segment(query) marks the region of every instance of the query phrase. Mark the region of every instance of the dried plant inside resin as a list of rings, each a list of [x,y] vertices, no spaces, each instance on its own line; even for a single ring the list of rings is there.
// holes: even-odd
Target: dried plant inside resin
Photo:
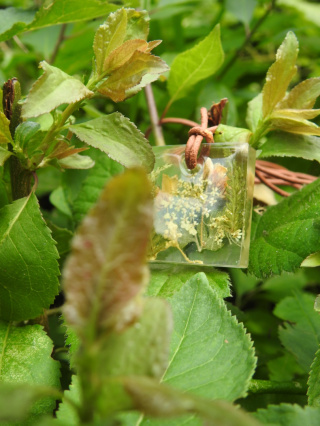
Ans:
[[[155,214],[154,229],[150,246],[149,259],[159,262],[181,263],[187,263],[222,266],[245,267],[248,262],[248,255],[254,176],[254,151],[246,144],[204,144],[198,166],[192,171],[187,169],[184,159],[184,152],[185,146],[155,148],[156,164],[151,176],[154,187],[154,202]]]

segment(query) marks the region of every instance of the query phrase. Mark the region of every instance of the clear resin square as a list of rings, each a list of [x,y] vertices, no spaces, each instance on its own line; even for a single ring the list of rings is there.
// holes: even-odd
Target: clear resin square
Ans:
[[[148,260],[160,263],[189,264],[200,264],[210,266],[237,267],[246,267],[248,262],[254,179],[255,152],[247,143],[215,143],[202,145],[197,167],[192,171],[187,168],[184,157],[185,145],[158,147],[154,148],[156,159],[155,167],[150,177],[153,183],[155,219]]]

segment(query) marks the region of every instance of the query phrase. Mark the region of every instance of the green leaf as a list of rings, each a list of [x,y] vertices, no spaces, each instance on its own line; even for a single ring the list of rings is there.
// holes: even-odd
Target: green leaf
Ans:
[[[123,167],[118,163],[107,156],[103,155],[99,155],[98,159],[96,160],[95,165],[89,172],[87,177],[83,182],[79,193],[72,206],[73,218],[77,225],[87,213],[91,207],[95,204],[99,197],[103,188],[111,177],[123,171]]]
[[[29,142],[36,134],[40,129],[40,124],[32,121],[27,121],[22,123],[16,128],[14,137],[15,141],[15,145],[20,146],[18,147],[23,148],[27,146]]]
[[[267,117],[271,114],[275,107],[284,97],[287,89],[296,71],[296,65],[295,65],[298,53],[298,42],[296,37],[293,32],[288,32],[283,42],[279,48],[276,55],[276,61],[272,64],[267,73],[266,80],[262,93],[263,97],[263,117]]]
[[[316,407],[320,407],[320,350],[319,348],[315,355],[315,357],[311,366],[311,368],[308,383],[308,405]]]
[[[259,409],[256,413],[252,414],[263,424],[274,426],[302,426],[300,425],[316,426],[320,423],[320,410],[313,407],[302,407],[296,404],[292,405],[288,404],[281,404],[279,405],[271,405],[266,409]]]
[[[317,77],[304,80],[293,88],[285,98],[280,102],[279,106],[280,108],[301,109],[312,109],[317,99],[320,94],[320,77]]]
[[[109,155],[109,157],[118,162],[126,167],[143,166],[149,172],[153,169],[154,163],[154,155],[151,147],[143,135],[130,120],[117,112],[106,116],[98,118],[79,124],[70,126],[69,129],[82,141],[94,147],[99,149]]]
[[[168,70],[168,66],[163,60],[156,56],[137,50],[136,50],[128,63],[126,63],[111,73],[111,74],[98,88],[99,93],[110,98],[115,102],[119,102],[125,100],[127,97],[127,91],[134,89],[138,84],[141,89],[142,85],[142,78],[146,75],[156,75],[161,74]]]
[[[59,227],[51,222],[47,223],[47,224],[50,229],[52,233],[52,237],[57,244],[57,249],[60,257],[59,261],[64,260],[65,256],[70,252],[70,245],[73,234],[69,229]]]
[[[151,265],[151,278],[150,283],[147,289],[147,296],[157,296],[167,298],[172,296],[181,289],[185,282],[192,278],[193,275],[198,271],[198,267],[191,265],[187,267],[179,266],[163,266],[157,265],[153,266]],[[224,298],[231,296],[230,287],[230,281],[227,273],[208,267],[202,267],[202,272],[204,272],[210,286],[219,297]]]
[[[39,66],[44,70],[44,74],[34,83],[22,107],[22,115],[26,118],[35,117],[49,112],[63,104],[68,104],[77,102],[83,99],[91,97],[94,94],[84,86],[80,80],[70,76],[59,69],[50,65],[44,61],[42,61]]]
[[[146,40],[149,31],[148,14],[144,11],[139,12],[132,9],[119,9],[114,13],[110,14],[107,20],[98,29],[95,35],[93,47],[95,55],[97,72],[99,76],[104,70],[104,64],[110,53],[121,46],[126,41],[134,39],[141,39]]]
[[[254,10],[256,6],[257,2],[256,0],[241,0],[240,2],[237,0],[226,0],[226,9],[234,15],[238,20],[242,22],[246,25],[250,25],[249,24],[252,18]]]
[[[259,158],[270,157],[274,156],[279,157],[300,157],[309,160],[315,160],[320,162],[320,138],[316,136],[290,134],[278,131],[268,134],[266,142],[261,147],[261,153],[259,154]]]
[[[3,165],[8,158],[12,155],[12,152],[11,152],[4,148],[0,146],[0,166],[4,166]]]
[[[252,134],[249,130],[241,128],[229,126],[221,124],[220,124],[217,130],[214,138],[216,142],[233,142],[237,143],[246,142],[248,143]]]
[[[302,267],[316,267],[320,266],[320,252],[316,252],[308,256],[301,264]]]
[[[278,111],[273,112],[270,118],[271,127],[274,129],[277,129],[291,133],[297,134],[310,135],[320,135],[320,128],[314,123],[310,121],[306,120],[302,118],[297,118],[292,116],[286,115],[281,115],[280,110],[276,110]]]
[[[278,204],[270,207],[259,219],[255,232],[252,237],[249,260],[249,272],[260,278],[268,276],[272,274],[281,274],[282,271],[292,272],[299,267],[302,261],[310,254],[320,250],[320,179],[306,186]]]
[[[70,386],[69,390],[65,391],[64,394],[68,399],[66,401],[65,397],[59,405],[59,408],[56,414],[58,420],[63,421],[70,426],[78,426],[80,422],[78,415],[75,409],[68,401],[72,401],[76,404],[81,405],[81,391],[80,384],[78,376],[74,375],[72,377],[72,382]]]
[[[22,31],[24,31],[33,20],[35,15],[35,12],[12,7],[0,10],[0,42],[7,40],[11,38]]]
[[[24,384],[29,386],[34,385],[40,385],[60,388],[60,375],[59,362],[53,360],[51,357],[53,346],[52,342],[40,325],[24,326],[16,327],[10,323],[0,322],[0,374],[1,382],[11,384]],[[39,415],[52,412],[55,407],[55,398],[49,397],[41,400],[32,407],[31,413],[32,419],[36,419]],[[33,393],[32,388],[30,388],[30,393]]]
[[[0,111],[0,144],[3,144],[12,143],[12,139],[9,127],[10,123],[10,122],[6,117],[4,113]]]
[[[66,296],[65,314],[69,324],[74,326],[81,337],[91,337],[114,327],[121,329],[138,314],[140,303],[134,299],[144,286],[146,277],[146,260],[147,248],[152,225],[152,201],[150,184],[146,174],[142,169],[132,169],[113,179],[105,188],[98,202],[81,224],[73,241],[72,252],[64,268],[64,285]]]
[[[51,0],[50,4],[45,3],[38,11],[34,20],[29,27],[29,30],[47,26],[92,19],[105,15],[117,9],[117,6],[103,0],[82,0],[80,8],[78,0]]]
[[[19,321],[33,318],[42,314],[44,308],[49,308],[58,292],[59,285],[58,278],[59,272],[57,260],[58,254],[49,230],[46,226],[41,215],[36,197],[33,193],[28,197],[20,199],[0,209],[0,255],[2,264],[7,266],[0,269],[0,315],[1,319]]]
[[[167,368],[172,327],[172,317],[170,308],[167,302],[163,300],[154,298],[146,298],[143,302],[143,311],[138,321],[121,333],[113,332],[107,338],[105,348],[101,351],[100,358],[99,374],[106,377],[113,376],[122,376],[126,375],[145,376],[161,379],[161,378]]]
[[[300,120],[304,119],[308,120],[312,119],[316,117],[320,114],[320,109],[288,109],[290,108],[284,109],[280,108],[275,110],[274,111],[271,116],[271,120],[285,118],[290,118],[296,120]]]
[[[63,187],[60,186],[53,191],[52,191],[49,198],[52,205],[58,209],[58,210],[64,214],[69,217],[72,217],[72,213],[70,207],[70,206],[67,200],[65,191],[64,191]]]
[[[314,309],[314,296],[304,293],[295,292],[294,296],[285,298],[277,304],[273,313],[278,317],[289,322],[279,329],[279,336],[281,341],[285,348],[295,356],[299,364],[304,370],[308,373],[316,352],[319,346],[320,340],[320,315]]]
[[[204,79],[213,75],[223,63],[224,55],[220,39],[220,28],[218,24],[205,39],[192,48],[178,55],[175,59],[172,64],[168,82],[168,88],[171,98],[171,103],[176,100],[184,97],[195,84]]]
[[[81,155],[76,153],[71,155],[64,158],[58,160],[58,163],[61,168],[66,169],[79,169],[83,170],[90,169],[94,166],[95,162],[89,156]]]
[[[243,325],[238,323],[227,309],[222,299],[212,290],[204,273],[198,273],[191,279],[176,293],[168,300],[172,308],[174,320],[174,330],[171,345],[171,353],[169,365],[163,378],[164,382],[182,390],[212,399],[225,399],[230,401],[245,395],[248,383],[253,374],[256,362],[250,338],[245,332]]]

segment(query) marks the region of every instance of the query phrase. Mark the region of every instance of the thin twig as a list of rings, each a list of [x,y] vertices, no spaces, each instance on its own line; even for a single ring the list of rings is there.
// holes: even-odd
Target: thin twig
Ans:
[[[145,92],[150,118],[152,129],[154,133],[155,138],[155,142],[157,146],[165,146],[165,143],[162,131],[162,127],[159,123],[159,118],[153,93],[152,88],[150,84],[149,84],[144,88]]]
[[[62,24],[57,41],[56,42],[54,49],[50,58],[49,61],[50,64],[53,64],[59,51],[61,45],[65,39],[65,34],[67,26],[67,24]]]
[[[262,182],[269,187],[275,192],[282,196],[287,197],[291,195],[287,192],[279,188],[272,183],[258,170],[256,169],[255,173],[261,181]]]
[[[13,39],[18,46],[24,53],[28,53],[29,51],[29,50],[21,41],[17,35],[13,36]]]
[[[271,1],[267,7],[265,12],[261,17],[256,23],[252,29],[253,30],[249,31],[245,38],[245,39],[242,44],[234,53],[230,58],[220,70],[216,77],[218,81],[219,80],[227,73],[237,60],[240,55],[243,51],[252,38],[253,36],[271,12],[275,6],[276,0],[271,0]]]

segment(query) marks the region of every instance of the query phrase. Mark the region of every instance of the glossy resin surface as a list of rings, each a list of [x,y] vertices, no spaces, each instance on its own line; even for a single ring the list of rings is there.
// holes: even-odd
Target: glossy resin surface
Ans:
[[[155,167],[151,175],[155,200],[154,204],[155,214],[154,228],[149,255],[149,260],[161,263],[183,263],[230,267],[246,267],[248,262],[254,178],[255,151],[245,143],[215,143],[202,145],[197,167],[191,171],[186,166],[184,156],[185,145],[160,147],[154,148],[156,159]]]

